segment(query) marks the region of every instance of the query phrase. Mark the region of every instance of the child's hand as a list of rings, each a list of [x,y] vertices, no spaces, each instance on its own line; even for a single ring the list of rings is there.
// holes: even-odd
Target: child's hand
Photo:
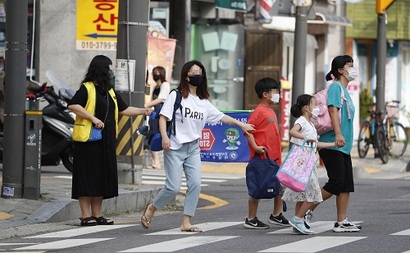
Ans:
[[[261,154],[265,153],[265,147],[263,146],[258,146],[255,148],[255,152],[259,154]]]

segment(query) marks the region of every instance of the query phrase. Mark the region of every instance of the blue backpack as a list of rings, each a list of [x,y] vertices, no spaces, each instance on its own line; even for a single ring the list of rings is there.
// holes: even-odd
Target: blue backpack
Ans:
[[[164,103],[162,103],[155,106],[153,111],[150,116],[149,121],[149,130],[147,135],[148,141],[149,146],[151,151],[158,151],[162,150],[162,137],[159,130],[159,124],[160,112]],[[176,91],[176,99],[174,105],[173,112],[173,116],[171,121],[167,122],[167,133],[169,137],[171,134],[175,135],[176,133],[175,118],[175,114],[178,109],[180,109],[182,115],[182,107],[181,103],[182,97],[182,93],[178,89],[174,89],[169,92]]]

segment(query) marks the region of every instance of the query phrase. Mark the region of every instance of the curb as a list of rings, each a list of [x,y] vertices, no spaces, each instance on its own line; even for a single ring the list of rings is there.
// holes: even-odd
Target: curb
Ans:
[[[77,200],[75,200],[64,198],[57,198],[46,203],[37,209],[24,220],[16,221],[4,221],[0,226],[1,229],[37,223],[54,222],[59,222],[78,219],[81,215],[79,205]],[[129,190],[125,190],[123,185],[119,190],[120,191],[119,196],[111,199],[104,200],[102,208],[102,214],[107,216],[112,214],[132,212],[143,210],[147,202],[149,202],[157,195],[161,188],[149,187],[145,189],[140,189],[135,191]]]

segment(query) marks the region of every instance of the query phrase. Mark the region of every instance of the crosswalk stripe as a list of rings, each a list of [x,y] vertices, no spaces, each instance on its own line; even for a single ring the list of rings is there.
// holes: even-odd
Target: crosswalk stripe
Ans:
[[[316,222],[312,222],[311,225],[311,230],[312,230],[316,233],[321,233],[332,229],[334,224],[334,222],[330,221],[318,221]],[[285,228],[273,231],[268,233],[269,234],[293,234],[293,230],[292,227],[289,227]]]
[[[335,237],[329,236],[317,236],[314,237],[290,243],[260,251],[258,252],[280,252],[285,253],[289,252],[298,253],[307,252],[312,253],[321,251],[338,246],[349,243],[366,238],[367,237],[361,237],[333,236]]]
[[[318,222],[313,222],[310,224],[311,228],[311,230],[315,232],[315,234],[322,233],[327,231],[332,230],[335,222],[333,221],[316,221]],[[285,228],[273,231],[268,233],[269,234],[294,234],[292,227],[288,227],[286,228]],[[362,221],[356,221],[352,223],[358,224],[362,223]]]
[[[401,232],[392,233],[391,235],[403,235],[407,236],[410,235],[410,229],[406,229],[408,230],[399,231]]]
[[[18,248],[12,251],[17,250],[15,251],[22,250],[54,250],[63,249],[80,246],[109,240],[113,239],[115,238],[88,238],[84,239],[68,239],[51,242],[44,243],[35,245]]]
[[[100,232],[102,232],[115,229],[124,228],[133,226],[137,226],[134,224],[130,224],[128,225],[117,225],[103,226],[99,226],[83,227],[72,229],[67,230],[48,233],[34,236],[24,237],[25,238],[30,238],[28,239],[37,238],[68,238],[82,235]]]
[[[196,224],[195,227],[199,227],[203,232],[207,231],[219,229],[237,225],[242,223],[244,222],[208,222],[206,223]],[[146,234],[149,235],[172,235],[183,234],[187,234],[187,232],[184,232],[180,231],[180,228],[173,228],[175,229],[171,229],[157,232]]]
[[[163,185],[166,183],[164,182],[159,181],[147,180],[143,180],[143,184],[156,185]],[[187,183],[186,182],[182,182],[181,185],[183,186],[187,186]],[[210,186],[207,184],[201,184],[201,187]]]
[[[12,246],[25,245],[29,245],[34,244],[36,243],[0,243],[0,246]]]
[[[124,253],[131,252],[172,252],[179,251],[185,249],[203,245],[213,243],[238,237],[239,236],[191,236],[189,237],[167,241],[148,245],[134,248],[126,250],[120,252]]]

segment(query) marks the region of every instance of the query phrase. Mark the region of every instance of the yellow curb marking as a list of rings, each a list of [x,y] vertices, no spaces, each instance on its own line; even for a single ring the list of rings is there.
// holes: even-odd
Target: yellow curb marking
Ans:
[[[376,168],[366,167],[364,169],[367,173],[371,174],[380,172],[381,170]]]
[[[1,212],[0,213],[0,220],[3,220],[8,219],[13,217],[15,215],[11,215],[7,213]]]
[[[202,207],[196,208],[199,210],[206,210],[218,208],[229,204],[230,203],[226,201],[215,197],[210,195],[202,194],[200,194],[199,198],[206,200],[213,203],[213,205]],[[182,191],[181,189],[180,193],[185,195],[186,193],[186,191]]]

